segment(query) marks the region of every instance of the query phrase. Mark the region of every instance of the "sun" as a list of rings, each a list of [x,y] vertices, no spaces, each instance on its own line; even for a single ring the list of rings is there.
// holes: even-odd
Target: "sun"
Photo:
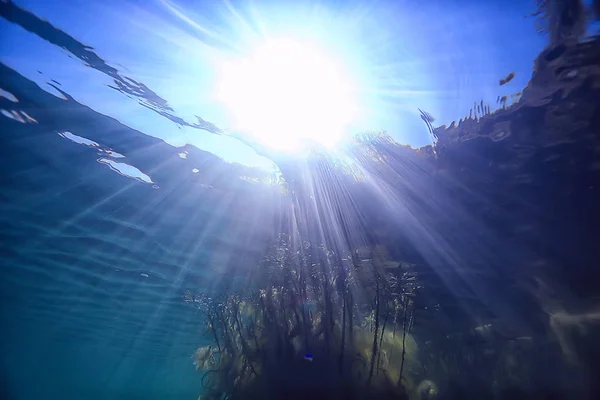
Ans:
[[[325,146],[330,147],[336,144],[355,115],[356,109],[354,90],[341,65],[326,53],[315,46],[289,39],[269,40],[260,46],[247,58],[225,64],[222,69],[218,90],[219,100],[225,104],[234,121],[234,129],[252,135],[264,144],[276,150],[292,151],[300,148],[304,141],[313,141]]]

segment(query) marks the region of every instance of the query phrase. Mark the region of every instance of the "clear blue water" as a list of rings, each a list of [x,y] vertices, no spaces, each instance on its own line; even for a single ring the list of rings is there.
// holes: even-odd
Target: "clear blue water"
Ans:
[[[203,90],[214,76],[203,46],[224,51],[245,33],[228,31],[235,10],[247,10],[248,3],[209,5],[198,2],[48,2],[29,1],[1,2],[0,39],[0,267],[1,329],[0,399],[196,399],[202,391],[201,374],[194,369],[192,356],[197,348],[211,344],[201,312],[185,301],[185,293],[227,293],[248,283],[252,265],[262,256],[264,244],[285,226],[287,212],[272,161],[239,140],[219,135],[228,118]],[[319,5],[340,20],[361,15],[355,24],[341,25],[324,37],[352,61],[354,70],[372,85],[369,117],[352,129],[386,129],[394,140],[418,147],[430,144],[431,137],[419,114],[419,106],[436,115],[436,126],[463,118],[476,101],[497,106],[496,98],[520,91],[531,79],[533,60],[547,44],[548,37],[535,32],[533,19],[522,17],[535,9],[533,2],[453,2],[350,4],[328,1]],[[521,261],[521,253],[500,253],[506,250],[534,254],[537,246],[479,233],[457,238],[458,245],[471,246],[478,262],[491,266],[495,260]],[[273,31],[293,25],[294,13],[310,14],[306,8],[263,1],[259,7]],[[488,296],[489,314],[515,311],[511,290],[490,285],[478,287],[480,297]],[[388,236],[410,224],[427,231],[431,214],[419,214],[395,225],[390,222],[397,214],[383,212],[376,235]],[[411,192],[437,194],[424,188],[434,178],[408,166],[402,179],[416,179],[405,188],[407,215],[413,212]],[[549,315],[577,315],[595,327],[594,303],[571,302],[572,307],[545,309]],[[412,230],[408,235],[424,259],[434,264],[438,253],[427,250],[428,243],[442,243]],[[515,325],[537,328],[538,318],[523,305]],[[364,203],[356,194],[355,203],[366,204],[364,214],[373,215],[389,203]],[[467,215],[464,204],[448,211],[449,220]],[[594,299],[594,289],[580,282],[580,298]],[[515,80],[498,87],[499,79],[516,70]],[[593,246],[593,238],[581,237],[572,246]],[[561,294],[535,292],[544,299],[562,299]],[[469,309],[484,326],[488,313],[476,311]],[[478,202],[481,192],[458,185]],[[574,373],[565,378],[579,388],[581,376]],[[440,201],[426,198],[430,210],[439,211]],[[568,253],[557,250],[553,262],[560,264]],[[441,246],[438,251],[450,260],[452,251]],[[182,9],[195,25],[172,11]],[[307,301],[302,307],[308,311],[317,306]],[[473,226],[488,226],[473,216]],[[573,286],[567,299],[579,298]],[[593,209],[586,197],[579,205]],[[559,343],[556,352],[570,353]],[[285,159],[277,166],[286,174]],[[326,32],[326,17],[318,27]],[[482,274],[495,273],[482,266]],[[345,187],[334,180],[331,187]],[[390,194],[379,190],[380,198]]]

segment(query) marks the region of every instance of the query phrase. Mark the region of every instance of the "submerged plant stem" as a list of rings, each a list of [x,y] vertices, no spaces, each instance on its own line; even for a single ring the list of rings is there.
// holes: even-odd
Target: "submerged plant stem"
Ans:
[[[379,373],[380,365],[380,360],[382,344],[384,338],[385,330],[389,316],[389,307],[386,312],[386,316],[385,316],[383,325],[380,337],[379,344],[379,351],[377,359],[377,370]]]
[[[402,349],[400,372],[398,380],[398,385],[401,385],[405,360],[406,349],[405,345],[406,343],[407,327],[408,323],[407,319],[408,313],[407,306],[408,308],[408,298],[405,294],[404,299],[404,307],[403,326]]]
[[[369,375],[367,383],[367,387],[369,387],[372,379],[377,351],[378,347],[377,346],[377,338],[379,326],[379,304],[380,306],[379,297],[379,280],[376,276],[376,293],[375,304],[376,308],[375,313],[375,329],[374,333],[371,360]]]
[[[346,299],[344,295],[342,314],[343,312],[342,321],[342,329],[341,346],[339,360],[339,369],[340,375],[343,375],[343,367],[344,353],[345,347],[346,325],[346,311],[347,313],[346,306]]]

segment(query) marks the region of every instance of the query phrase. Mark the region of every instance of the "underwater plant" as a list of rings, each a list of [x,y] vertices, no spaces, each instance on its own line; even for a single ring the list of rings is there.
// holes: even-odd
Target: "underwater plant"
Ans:
[[[380,249],[357,257],[357,252],[343,256],[322,246],[314,246],[306,242],[294,247],[286,235],[280,235],[278,241],[270,246],[257,268],[256,276],[246,290],[220,298],[189,294],[185,297],[196,305],[206,318],[206,337],[212,339],[213,344],[199,348],[193,356],[195,367],[202,372],[203,399],[248,398],[250,392],[265,398],[276,398],[303,390],[319,392],[325,390],[334,398],[365,398],[367,392],[400,398],[406,393],[407,373],[405,365],[415,344],[410,337],[413,321],[413,299],[419,288],[416,274],[393,263],[396,268],[385,268],[385,256]]]

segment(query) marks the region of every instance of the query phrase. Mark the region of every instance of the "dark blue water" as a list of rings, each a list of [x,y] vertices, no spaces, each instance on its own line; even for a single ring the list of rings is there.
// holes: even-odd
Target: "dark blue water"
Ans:
[[[394,268],[418,271],[421,295],[414,303],[414,334],[406,345],[387,337],[378,346],[409,349],[406,364],[408,398],[592,398],[597,386],[592,383],[597,363],[598,302],[597,277],[591,267],[597,264],[598,130],[598,43],[593,37],[586,46],[541,36],[547,49],[536,61],[537,68],[518,104],[477,105],[483,96],[468,99],[478,101],[461,127],[433,129],[428,112],[417,122],[423,131],[438,142],[417,151],[397,145],[391,138],[362,142],[348,150],[348,159],[299,162],[248,141],[255,149],[241,151],[265,156],[278,165],[277,174],[240,161],[233,163],[190,144],[174,145],[156,137],[72,97],[59,82],[34,71],[37,54],[42,66],[46,49],[60,49],[106,82],[106,90],[136,101],[135,106],[177,129],[219,136],[223,130],[209,121],[180,117],[161,96],[103,58],[100,52],[69,33],[69,26],[54,26],[20,3],[1,2],[3,31],[31,35],[38,41],[25,64],[18,60],[15,39],[2,35],[0,74],[0,319],[0,399],[194,399],[207,390],[192,357],[197,348],[215,344],[206,324],[206,313],[189,300],[244,292],[259,280],[254,272],[270,241],[283,231],[298,239],[299,247],[323,243],[356,263],[352,283],[366,288],[355,291],[356,315],[356,352],[369,359],[372,339],[359,332],[377,332],[370,309],[380,302],[372,300],[373,277],[369,274],[382,247],[390,254],[380,268],[387,273]],[[299,348],[284,370],[300,382],[304,373],[320,389],[329,380],[320,347]],[[292,299],[286,307],[312,316],[320,312],[320,296]],[[384,357],[386,373],[375,370],[374,387],[383,383],[388,372],[397,381],[400,352]],[[527,65],[534,46],[523,46],[515,57]],[[349,303],[333,295],[337,313]],[[339,277],[319,275],[334,288]],[[379,323],[391,321],[382,310]],[[154,5],[139,6],[152,15]],[[110,102],[101,100],[103,110],[110,109]]]

